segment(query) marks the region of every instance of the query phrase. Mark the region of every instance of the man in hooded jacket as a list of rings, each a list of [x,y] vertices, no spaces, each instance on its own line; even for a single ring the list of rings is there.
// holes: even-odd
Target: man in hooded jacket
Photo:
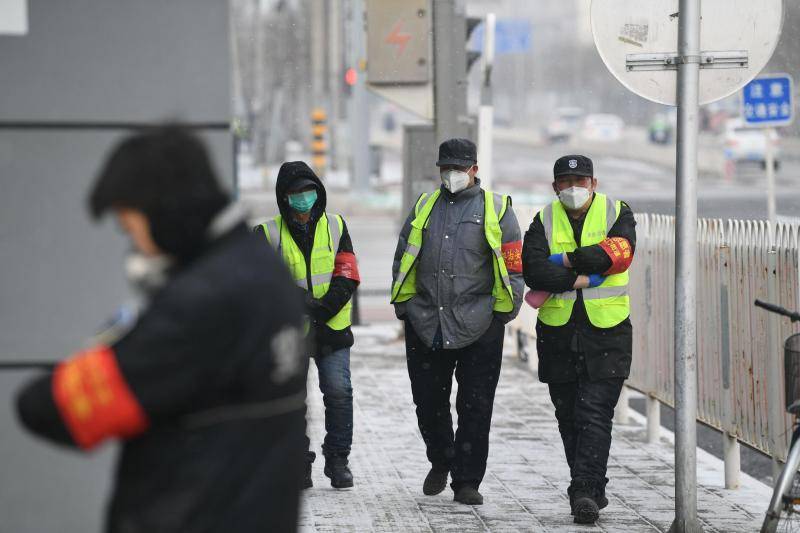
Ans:
[[[344,219],[339,215],[326,213],[326,191],[320,179],[303,161],[283,163],[279,171],[276,186],[276,198],[281,214],[255,228],[284,259],[306,303],[310,344],[313,348],[312,354],[318,370],[319,386],[323,395],[326,435],[322,448],[325,459],[324,474],[329,477],[334,488],[348,488],[353,486],[353,477],[349,468],[348,457],[351,449],[353,426],[353,394],[350,376],[350,348],[354,342],[351,327],[351,298],[359,283],[360,278],[351,240]],[[303,483],[305,488],[312,487],[311,469],[317,454],[309,450],[310,442],[306,437],[306,468]]]
[[[132,282],[146,294],[147,306],[130,330],[113,339],[105,339],[58,364],[53,372],[37,378],[23,388],[16,401],[20,419],[34,433],[65,446],[88,450],[113,437],[122,441],[105,527],[108,533],[296,531],[298,517],[307,362],[300,352],[302,304],[280,259],[248,230],[243,212],[235,206],[217,182],[206,150],[196,137],[176,127],[163,127],[125,139],[113,151],[91,193],[90,208],[95,216],[111,210],[137,250],[139,263],[149,265]]]

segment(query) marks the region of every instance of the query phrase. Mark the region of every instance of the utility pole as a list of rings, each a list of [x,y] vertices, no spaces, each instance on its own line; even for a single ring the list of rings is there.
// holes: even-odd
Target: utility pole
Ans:
[[[312,108],[323,106],[325,81],[326,37],[325,10],[325,2],[318,0],[310,2],[310,20],[311,66]]]
[[[479,172],[482,187],[487,190],[491,190],[493,171],[492,161],[493,155],[493,101],[492,72],[495,48],[495,17],[494,13],[488,13],[484,20],[484,35],[482,61],[483,68],[482,73],[481,98],[478,121],[478,156]]]
[[[467,137],[469,133],[469,124],[467,114],[467,88],[466,71],[467,63],[465,46],[466,30],[466,22],[463,9],[459,0],[432,0],[433,7],[434,91],[434,113],[435,133],[437,144],[452,137]]]
[[[332,170],[337,170],[339,166],[339,154],[340,122],[342,118],[341,93],[343,71],[342,34],[342,23],[343,19],[342,0],[328,0],[326,5],[327,9],[328,34],[329,38],[327,47],[328,57],[327,63],[328,67],[328,73],[327,93],[329,97],[329,163]]]
[[[254,162],[258,165],[265,164],[266,146],[266,97],[265,60],[264,19],[261,6],[261,0],[253,0],[253,9],[255,34],[254,38],[255,44],[254,60],[255,64],[255,85],[253,110],[255,115],[253,122],[253,148]]]
[[[352,86],[348,117],[350,126],[351,160],[351,185],[356,191],[363,192],[369,190],[370,168],[369,135],[370,119],[369,101],[365,82],[366,46],[364,16],[364,0],[350,0],[350,7],[348,21],[350,26],[349,35],[350,48],[348,52],[349,58],[349,64],[355,66],[357,73],[356,83]]]

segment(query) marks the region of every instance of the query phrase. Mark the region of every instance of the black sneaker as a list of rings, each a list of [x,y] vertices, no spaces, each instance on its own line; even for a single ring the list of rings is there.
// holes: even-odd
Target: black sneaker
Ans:
[[[441,493],[446,488],[449,471],[439,471],[432,468],[427,475],[423,484],[423,494],[430,496]]]
[[[578,493],[575,497],[575,501],[572,508],[574,517],[574,523],[583,524],[593,524],[599,519],[599,508],[597,502],[591,496],[584,493]]]
[[[347,457],[333,456],[326,456],[326,460],[324,469],[324,473],[331,481],[331,486],[338,489],[343,488],[349,488],[353,487],[353,476],[349,468]]]
[[[483,505],[483,496],[479,493],[477,489],[471,486],[463,486],[455,492],[454,501],[456,501],[468,505]]]

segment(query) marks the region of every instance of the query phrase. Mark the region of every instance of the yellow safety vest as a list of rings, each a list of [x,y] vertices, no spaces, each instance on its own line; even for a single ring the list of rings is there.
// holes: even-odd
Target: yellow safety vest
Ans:
[[[268,241],[283,258],[297,285],[307,290],[311,290],[314,298],[320,298],[328,292],[335,265],[335,259],[339,246],[343,229],[343,221],[341,216],[324,214],[317,222],[311,254],[310,267],[310,287],[305,257],[291,235],[289,228],[280,215],[262,224]],[[327,326],[334,330],[343,330],[351,325],[351,303],[349,299],[343,308],[327,322]],[[329,225],[329,217],[334,218],[335,224]]]
[[[607,276],[603,284],[594,288],[582,289],[584,308],[591,324],[599,328],[609,328],[617,325],[630,315],[630,304],[628,292],[629,277],[627,272]],[[581,237],[581,246],[589,246],[602,242],[618,218],[621,208],[621,202],[612,200],[603,194],[595,193],[595,197],[584,221]],[[560,201],[557,200],[538,213],[544,228],[551,254],[571,252],[576,249],[577,245],[567,213]],[[569,321],[577,296],[577,291],[569,291],[559,294],[552,294],[539,309],[538,318],[545,324],[551,326],[563,326]]]
[[[490,191],[484,191],[484,231],[486,239],[494,255],[493,269],[494,275],[493,297],[495,298],[493,309],[498,312],[509,312],[513,310],[513,291],[507,269],[502,254],[502,233],[499,222],[505,213],[508,206],[508,195],[494,194]],[[391,303],[404,302],[416,295],[416,275],[417,257],[423,245],[423,229],[427,227],[430,215],[437,200],[441,193],[440,189],[431,194],[422,193],[415,206],[415,217],[411,223],[411,229],[401,261],[398,277],[392,288]]]

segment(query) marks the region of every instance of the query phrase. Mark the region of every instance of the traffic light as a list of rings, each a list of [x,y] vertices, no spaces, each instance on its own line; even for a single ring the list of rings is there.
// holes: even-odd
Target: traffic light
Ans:
[[[345,67],[345,68],[341,75],[341,84],[342,89],[341,89],[343,96],[349,98],[352,94],[353,88],[358,80],[358,73],[356,68],[352,67]]]
[[[356,69],[351,67],[346,70],[345,75],[345,83],[351,87],[355,85],[358,79],[358,75]]]
[[[483,18],[475,17],[467,17],[465,21],[466,23],[466,36],[467,50],[466,57],[467,63],[466,67],[468,72],[474,63],[481,57],[482,53],[480,50],[480,44],[478,45],[479,49],[476,50],[471,42],[473,38],[473,34],[478,27],[483,23]]]
[[[311,116],[312,122],[312,140],[311,144],[312,158],[312,165],[317,176],[324,176],[326,172],[327,160],[327,145],[326,141],[327,125],[327,114],[325,110],[321,108],[315,108],[312,112]]]

